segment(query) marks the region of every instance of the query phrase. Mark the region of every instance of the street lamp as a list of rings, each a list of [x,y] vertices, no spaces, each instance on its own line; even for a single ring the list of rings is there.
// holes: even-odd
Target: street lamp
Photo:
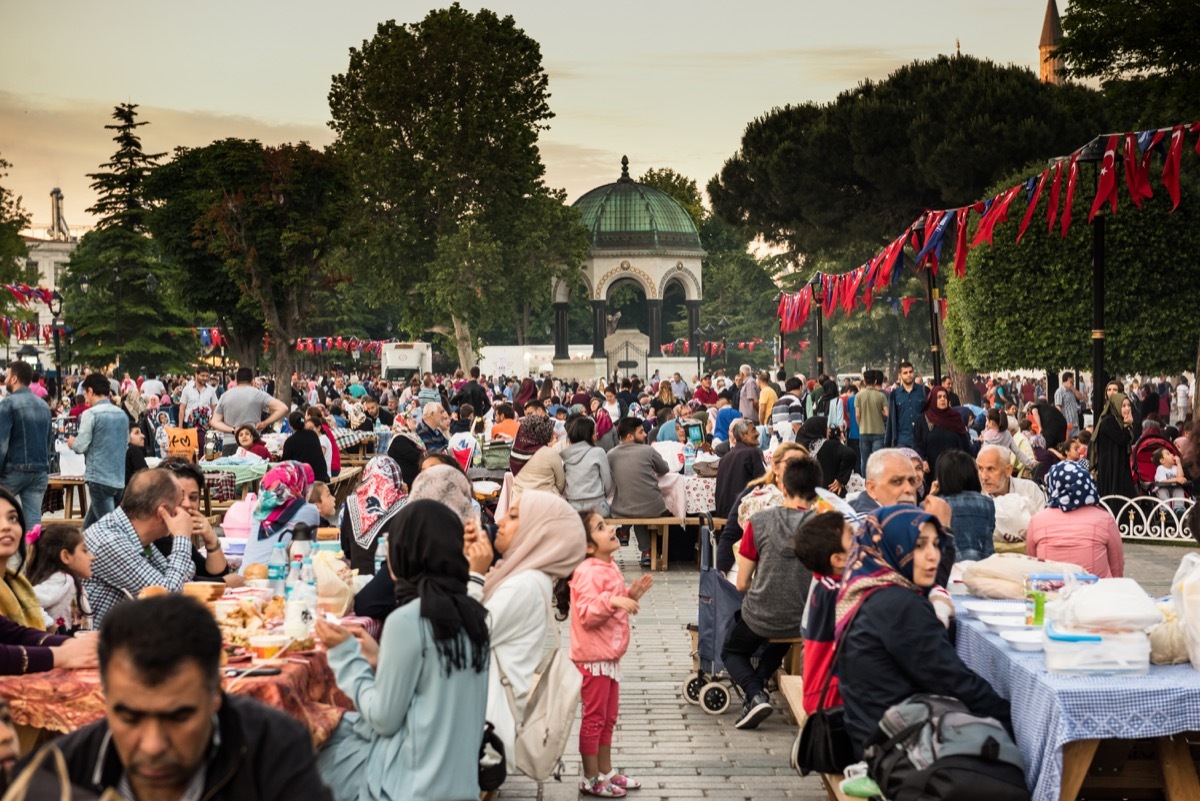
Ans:
[[[60,316],[62,311],[62,296],[56,289],[52,294],[48,307],[52,315],[52,328],[57,384],[61,393],[64,381],[61,365],[60,350],[60,336],[64,326],[63,322]]]
[[[722,367],[728,371],[728,357],[726,337],[727,335],[727,330],[730,325],[729,321],[723,316],[717,324],[721,337],[723,362]]]
[[[823,343],[823,311],[822,307],[823,293],[822,272],[816,272],[808,283],[812,287],[813,297],[816,307],[815,311],[816,323],[817,347],[816,358],[817,364],[816,371],[818,377],[825,373],[825,365]]]
[[[702,374],[701,357],[701,340],[703,333],[703,331],[698,325],[692,333],[692,336],[695,349],[697,365],[697,383]]]

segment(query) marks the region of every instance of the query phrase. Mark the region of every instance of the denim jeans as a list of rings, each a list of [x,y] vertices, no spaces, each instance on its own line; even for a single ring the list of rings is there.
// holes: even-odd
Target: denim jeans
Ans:
[[[105,516],[114,511],[123,493],[123,488],[117,487],[111,487],[93,482],[86,482],[89,498],[89,507],[83,523],[85,529]]]
[[[48,482],[48,477],[47,473],[23,472],[13,472],[0,478],[0,485],[6,488],[16,496],[20,501],[27,531],[34,526],[40,524],[42,505]]]
[[[730,675],[742,690],[747,700],[764,691],[765,683],[781,665],[790,647],[789,643],[773,643],[754,633],[742,619],[740,611],[735,614],[735,620],[727,635],[721,654],[721,658]],[[757,654],[759,658],[757,669],[751,663],[751,658]]]
[[[883,449],[884,435],[860,434],[859,440],[860,462],[860,474],[866,479],[866,465],[869,458],[874,452]]]

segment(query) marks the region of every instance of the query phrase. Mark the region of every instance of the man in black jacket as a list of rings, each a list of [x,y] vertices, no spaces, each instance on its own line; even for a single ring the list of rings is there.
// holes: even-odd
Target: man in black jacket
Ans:
[[[221,635],[210,612],[190,597],[171,595],[122,604],[105,617],[99,640],[100,674],[105,693],[106,717],[54,742],[65,758],[72,784],[100,794],[110,787],[126,798],[286,801],[329,801],[332,797],[317,772],[309,734],[301,723],[252,699],[223,694],[220,684]]]
[[[477,415],[484,416],[492,406],[486,391],[479,381],[480,373],[478,366],[474,366],[470,370],[471,379],[451,398],[450,403],[452,407],[456,408],[464,403],[470,404]]]

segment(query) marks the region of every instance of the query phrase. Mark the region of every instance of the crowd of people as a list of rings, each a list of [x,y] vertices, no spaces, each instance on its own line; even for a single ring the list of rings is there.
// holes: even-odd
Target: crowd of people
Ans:
[[[1200,472],[1187,382],[1108,382],[1104,408],[1086,425],[1086,394],[1067,373],[1051,399],[1040,382],[979,379],[963,402],[950,380],[930,387],[904,362],[892,383],[876,369],[856,381],[756,371],[587,382],[481,376],[480,370],[400,381],[340,373],[292,379],[290,400],[279,400],[273,383],[245,367],[226,377],[201,368],[189,379],[85,374],[48,389],[22,361],[12,363],[0,405],[0,555],[9,565],[0,586],[0,675],[99,667],[109,705],[106,718],[58,740],[74,782],[96,793],[113,787],[126,798],[477,798],[480,749],[464,746],[464,734],[492,726],[511,761],[548,636],[569,618],[568,657],[582,674],[581,793],[618,798],[641,785],[613,765],[613,741],[631,619],[653,583],[649,573],[627,583],[614,558],[626,540],[606,519],[668,517],[660,477],[692,466],[663,456],[686,451],[715,462],[713,516],[723,520],[715,566],[745,597],[720,653],[745,699],[736,726],[755,729],[774,712],[768,686],[788,647],[773,640],[804,635],[804,706],[842,702],[857,751],[885,709],[917,691],[949,694],[1010,726],[1007,702],[960,661],[946,632],[953,610],[945,591],[951,566],[1008,550],[1077,565],[1102,578],[1124,575],[1121,539],[1104,496],[1153,493],[1179,504]],[[220,690],[220,634],[206,609],[178,594],[190,580],[240,585],[246,566],[262,563],[299,528],[338,525],[346,561],[369,580],[354,599],[354,612],[383,623],[378,640],[360,628],[322,619],[314,625],[337,683],[355,706],[315,755],[299,722]],[[171,455],[174,429],[197,429],[195,460],[215,433],[217,454],[267,462],[239,572],[225,559],[216,527],[199,511],[205,477],[193,460]],[[90,505],[82,525],[42,518],[52,457],[61,446],[83,455]],[[342,470],[335,431],[388,432],[340,510],[328,485]],[[479,502],[467,474],[473,458],[492,446],[506,454],[512,489],[503,516]],[[821,504],[822,494],[843,498],[862,524]],[[632,528],[642,566],[649,564],[649,530]],[[277,455],[265,446],[263,434],[287,434]],[[179,729],[179,738],[160,734],[162,720]],[[150,587],[168,595],[134,601]]]

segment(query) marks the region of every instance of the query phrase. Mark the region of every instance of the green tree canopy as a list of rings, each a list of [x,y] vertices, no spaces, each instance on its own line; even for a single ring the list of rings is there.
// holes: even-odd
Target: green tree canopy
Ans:
[[[512,325],[514,308],[522,316],[523,302],[565,268],[574,269],[582,255],[555,253],[554,232],[569,223],[569,215],[546,205],[562,198],[543,186],[544,169],[536,143],[550,118],[548,83],[538,43],[518,28],[511,16],[502,18],[485,9],[473,15],[457,4],[430,12],[420,23],[403,25],[391,21],[380,24],[374,38],[351,50],[347,72],[334,76],[329,96],[336,149],[348,162],[353,180],[364,199],[358,244],[353,253],[362,268],[388,277],[382,286],[399,309],[398,327],[414,336],[433,330],[452,337],[462,364],[472,364],[479,331],[502,320]]]
[[[1094,194],[1093,166],[1083,166],[1073,208],[1073,223],[1066,239],[1046,232],[1046,192],[1022,243],[1015,244],[1016,231],[1026,208],[1023,194],[1010,210],[1009,222],[996,227],[994,247],[982,245],[969,253],[965,280],[947,279],[946,347],[956,363],[967,370],[1045,369],[1051,372],[1090,365],[1092,286],[1092,231],[1086,222]],[[1196,332],[1194,312],[1200,302],[1200,285],[1193,279],[1196,254],[1200,252],[1200,185],[1193,168],[1183,169],[1182,199],[1176,212],[1169,214],[1171,203],[1162,189],[1139,210],[1127,201],[1123,186],[1118,214],[1106,220],[1105,264],[1106,371],[1111,375],[1176,373],[1193,367]],[[1046,168],[1036,162],[996,183],[988,192],[998,192]]]
[[[1043,85],[1030,70],[969,57],[943,57],[902,67],[882,82],[866,81],[827,104],[806,104],[775,109],[747,125],[739,150],[707,185],[714,210],[727,221],[744,227],[798,262],[823,250],[859,243],[869,248],[896,234],[924,209],[953,207],[982,195],[984,189],[1019,164],[1064,153],[1104,128],[1100,94],[1080,87]]]
[[[137,129],[148,123],[137,120],[137,104],[116,105],[112,117],[117,122],[104,127],[115,132],[116,152],[99,172],[88,175],[99,198],[87,212],[100,216],[95,229],[84,235],[70,260],[61,290],[73,332],[73,348],[78,360],[94,366],[116,365],[134,374],[145,369],[165,370],[183,367],[190,353],[191,332],[184,327],[175,290],[175,272],[162,258],[148,231],[144,182],[162,154],[145,154]],[[82,292],[82,284],[87,283],[88,293]]]
[[[21,199],[0,183],[0,280],[10,282],[17,276],[22,267],[28,251],[20,232],[28,227],[30,222],[29,214],[22,206]],[[0,179],[4,179],[12,165],[0,156]],[[0,299],[0,309],[7,308],[8,303],[7,299]]]

